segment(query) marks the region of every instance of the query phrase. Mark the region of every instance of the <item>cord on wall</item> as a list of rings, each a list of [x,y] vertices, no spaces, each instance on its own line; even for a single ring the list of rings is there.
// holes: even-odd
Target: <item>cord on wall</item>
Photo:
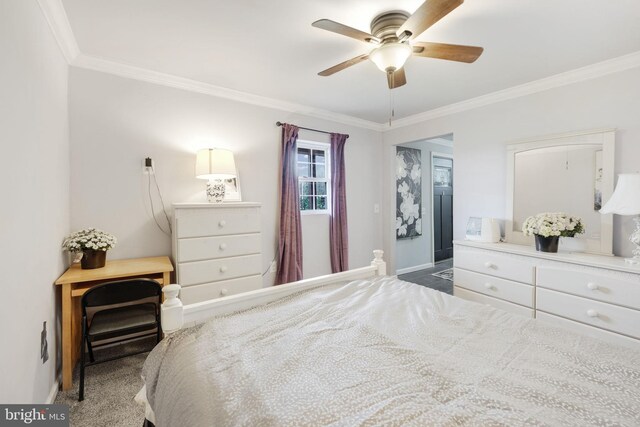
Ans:
[[[271,261],[268,268],[262,275],[262,277],[263,277],[270,272],[274,272],[273,270],[274,264],[276,261],[277,253]]]
[[[171,222],[167,213],[163,198],[157,181],[154,164],[150,158],[145,158],[145,166],[150,173],[147,174],[148,178],[148,196],[153,218],[156,225],[165,235],[171,236],[172,230]],[[168,226],[169,231],[167,232],[161,225],[158,221],[156,215],[155,208],[152,195],[152,190],[151,183],[152,179],[153,179],[161,204],[162,210]]]

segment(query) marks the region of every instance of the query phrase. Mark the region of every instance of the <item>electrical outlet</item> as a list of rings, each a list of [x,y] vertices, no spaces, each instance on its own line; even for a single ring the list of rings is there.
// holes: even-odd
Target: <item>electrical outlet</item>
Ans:
[[[46,321],[44,321],[43,324],[43,329],[41,332],[41,354],[42,364],[46,363],[49,358],[48,345],[47,336]]]
[[[143,159],[143,174],[147,175],[148,174],[153,174],[154,172],[153,168],[154,164],[152,159],[150,157],[146,157],[148,158]]]
[[[277,270],[277,265],[275,260],[271,263],[269,271],[271,273],[275,273]]]

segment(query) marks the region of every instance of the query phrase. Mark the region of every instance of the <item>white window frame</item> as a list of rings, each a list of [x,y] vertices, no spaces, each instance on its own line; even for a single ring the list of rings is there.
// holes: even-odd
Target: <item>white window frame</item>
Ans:
[[[298,168],[297,169],[298,162],[297,157],[299,148],[303,148],[325,152],[325,178],[311,178],[297,177],[298,185],[302,182],[326,182],[327,196],[326,209],[320,210],[316,209],[304,210],[300,209],[301,215],[330,215],[331,211],[331,190],[332,192],[331,179],[330,144],[322,142],[303,140],[298,140],[296,150],[296,176]]]

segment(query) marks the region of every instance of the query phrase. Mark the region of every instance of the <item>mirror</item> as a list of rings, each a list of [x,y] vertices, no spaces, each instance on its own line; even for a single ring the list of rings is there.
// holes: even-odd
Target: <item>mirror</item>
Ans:
[[[569,240],[561,239],[561,251],[565,240],[564,250],[579,251],[612,255],[612,216],[599,214],[600,206],[612,195],[614,171],[613,169],[615,130],[593,132],[549,137],[508,145],[507,220],[506,233],[508,242],[523,244],[532,244],[532,238],[522,235],[522,224],[527,217],[546,212],[563,212],[581,217],[585,228],[585,233]]]

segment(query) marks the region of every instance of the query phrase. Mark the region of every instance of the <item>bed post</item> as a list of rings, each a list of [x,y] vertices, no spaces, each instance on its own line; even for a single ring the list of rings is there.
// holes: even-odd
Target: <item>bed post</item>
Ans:
[[[385,276],[386,274],[386,262],[382,259],[384,252],[383,250],[374,250],[373,252],[374,256],[374,259],[371,263],[371,265],[377,268],[376,276]]]
[[[162,290],[164,294],[164,301],[161,306],[161,323],[164,334],[169,334],[182,328],[183,324],[183,305],[178,296],[181,286],[177,284],[172,284],[163,287]]]

